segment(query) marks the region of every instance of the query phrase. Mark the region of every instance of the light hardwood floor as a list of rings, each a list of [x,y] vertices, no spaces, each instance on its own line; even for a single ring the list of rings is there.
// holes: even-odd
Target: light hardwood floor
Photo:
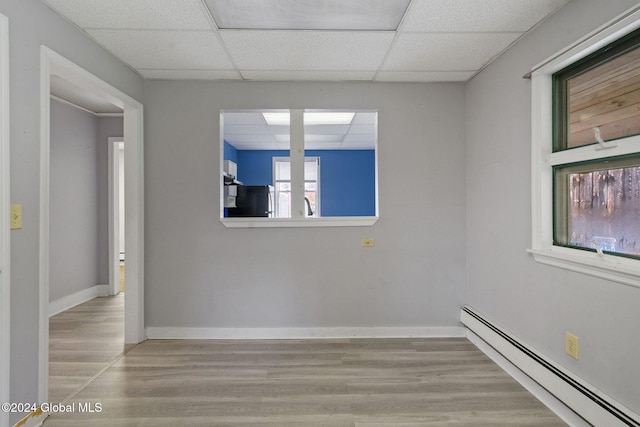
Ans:
[[[113,297],[103,297],[94,299],[50,318],[49,323],[49,402],[56,403],[61,402],[112,362],[124,352],[124,294]]]
[[[411,426],[560,426],[565,424],[463,337],[446,339],[347,339],[323,340],[152,340],[141,343],[125,354],[68,402],[76,404],[74,413],[56,414],[48,418],[44,426],[180,426],[184,425],[273,427],[300,426],[350,426],[354,427]],[[100,413],[78,413],[79,403],[102,404]]]

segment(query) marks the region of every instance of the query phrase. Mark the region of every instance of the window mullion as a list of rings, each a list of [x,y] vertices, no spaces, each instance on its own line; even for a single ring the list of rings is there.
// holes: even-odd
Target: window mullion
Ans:
[[[620,156],[640,152],[640,135],[638,135],[608,142],[612,147],[602,149],[599,145],[590,145],[557,152],[551,153],[549,157],[549,165],[555,166],[572,163],[584,162],[593,160],[604,159],[609,157]]]
[[[304,156],[305,152],[304,147],[304,110],[300,109],[290,109],[290,157],[291,179],[291,212],[292,218],[304,218],[305,211],[303,210],[304,202]]]

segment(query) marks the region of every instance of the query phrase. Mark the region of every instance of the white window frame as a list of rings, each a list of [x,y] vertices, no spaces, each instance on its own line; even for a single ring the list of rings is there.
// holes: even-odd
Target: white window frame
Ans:
[[[593,32],[584,38],[535,67],[531,72],[532,86],[532,247],[528,250],[538,262],[640,288],[640,261],[633,259],[553,245],[553,165],[585,161],[600,158],[617,156],[640,152],[640,137],[636,136],[617,141],[605,150],[598,150],[598,145],[590,145],[554,153],[552,149],[553,143],[553,104],[552,77],[554,73],[563,69],[607,45],[640,28],[640,6],[636,6]]]

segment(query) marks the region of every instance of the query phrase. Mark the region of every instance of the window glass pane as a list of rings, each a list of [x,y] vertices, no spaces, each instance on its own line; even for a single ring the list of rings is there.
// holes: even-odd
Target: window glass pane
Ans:
[[[557,218],[557,244],[594,249],[599,246],[602,250],[635,256],[640,255],[640,165],[626,167],[619,167],[581,171],[584,167],[572,167],[561,169],[556,177],[559,187],[558,191],[566,196],[564,206],[558,207],[556,213],[565,218]]]
[[[290,183],[276,183],[276,200],[277,198],[275,217],[278,218],[291,218],[290,189]]]
[[[318,192],[320,187],[320,175],[319,177],[320,170],[319,157],[312,158],[305,158],[304,166],[305,184],[304,182],[306,211],[305,216],[310,217],[320,217],[320,209]]]
[[[316,181],[318,176],[318,163],[316,159],[312,160],[306,160],[305,158],[305,166],[304,177],[305,181]]]
[[[317,181],[317,186],[313,193],[306,194],[307,200],[315,197],[312,210],[315,216],[328,217],[363,216],[376,216],[376,157],[375,152],[377,144],[377,111],[366,110],[307,109],[304,112],[304,140],[305,158],[317,158],[317,162],[305,161],[305,181]]]
[[[274,217],[279,218],[291,218],[291,191],[292,187],[291,182],[291,171],[289,157],[278,157],[273,160],[274,168],[274,176],[275,198]]]
[[[283,182],[277,181],[276,184],[277,191],[283,191],[290,192],[291,190],[291,184],[289,181],[285,181]]]
[[[291,179],[290,166],[290,162],[286,161],[276,161],[275,166],[276,164],[276,180],[281,181],[288,181]]]
[[[573,66],[557,74],[556,87],[561,93],[556,94],[557,112],[557,124],[562,127],[556,135],[558,149],[567,149],[597,143],[593,128],[597,128],[603,140],[607,141],[640,134],[640,36],[634,35],[598,53],[578,66]]]
[[[289,110],[224,110],[221,114],[223,164],[224,206],[224,217],[271,217],[288,210],[287,206],[277,210],[277,205],[281,199],[275,192],[274,180],[276,176],[283,180],[290,180],[289,163],[276,165],[273,160],[276,156],[289,156]]]

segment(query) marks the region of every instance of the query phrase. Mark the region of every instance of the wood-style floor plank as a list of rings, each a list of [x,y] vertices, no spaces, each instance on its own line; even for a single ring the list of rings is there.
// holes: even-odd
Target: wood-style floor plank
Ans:
[[[72,308],[49,319],[49,403],[60,403],[124,352],[124,295],[97,298]]]
[[[435,339],[342,339],[320,340],[154,340],[141,343],[120,358],[72,399],[69,403],[102,404],[100,413],[74,413],[55,414],[47,419],[44,426],[223,426],[279,427],[296,426],[373,427],[392,426],[560,426],[565,424],[467,340],[463,338],[439,338]]]

